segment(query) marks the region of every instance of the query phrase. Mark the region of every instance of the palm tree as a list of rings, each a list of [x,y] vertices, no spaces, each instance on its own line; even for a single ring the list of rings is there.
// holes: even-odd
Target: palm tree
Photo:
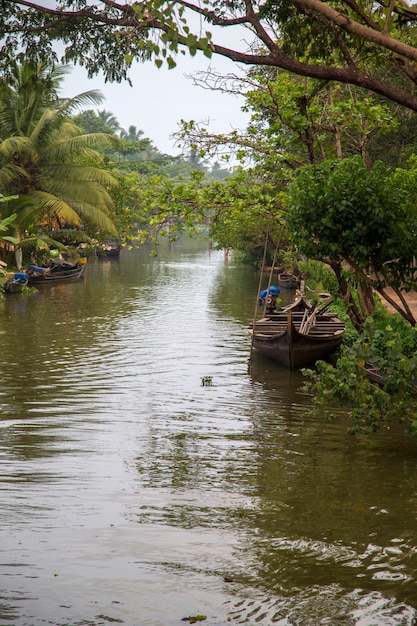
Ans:
[[[120,130],[120,125],[116,117],[112,113],[105,110],[98,111],[97,116],[101,123],[104,129],[111,134],[115,134],[116,132]]]
[[[144,133],[144,132],[133,125],[130,125],[128,131],[127,131],[123,129],[121,130],[120,135],[121,139],[122,139],[129,142],[136,142],[140,141]]]
[[[67,66],[49,65],[42,62],[35,65],[27,63],[13,65],[9,77],[0,78],[0,194],[19,196],[17,200],[11,200],[2,205],[0,216],[4,217],[17,213],[15,236],[21,241],[23,229],[31,231],[55,231],[64,227],[91,228],[117,236],[116,229],[109,215],[113,205],[109,190],[117,185],[117,181],[101,167],[101,160],[95,149],[117,144],[118,139],[102,133],[85,134],[70,118],[73,111],[87,104],[96,105],[102,101],[102,95],[96,91],[90,91],[68,99],[60,99],[57,94],[63,78],[69,70]]]
[[[74,117],[74,122],[85,130],[85,132],[92,133],[100,132],[112,135],[116,135],[120,129],[120,125],[115,116],[110,112],[104,110],[97,112],[92,109],[82,111]]]
[[[6,248],[9,246],[14,246],[18,244],[17,240],[11,236],[6,234],[10,231],[11,225],[15,220],[18,215],[14,214],[0,220],[0,248]],[[0,197],[0,203],[4,202],[8,200],[7,198]]]

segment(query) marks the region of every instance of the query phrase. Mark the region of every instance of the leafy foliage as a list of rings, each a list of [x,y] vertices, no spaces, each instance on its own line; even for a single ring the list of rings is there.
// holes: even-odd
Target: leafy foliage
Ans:
[[[349,430],[350,434],[374,432],[389,427],[392,422],[400,422],[404,427],[405,431],[417,435],[417,331],[395,316],[385,314],[378,319],[368,318],[363,333],[350,345],[344,344],[335,366],[324,362],[317,362],[317,370],[308,369],[303,372],[308,378],[305,387],[306,392],[313,393],[314,413],[333,420],[340,415],[340,407],[346,409],[352,422]],[[367,375],[366,364],[371,365],[381,378],[383,384],[374,383]]]
[[[277,67],[299,75],[326,81],[337,81],[366,89],[417,111],[417,96],[413,94],[416,77],[416,30],[417,12],[400,0],[387,3],[344,0],[269,0],[262,5],[246,2],[209,1],[203,4],[183,1],[149,0],[140,3],[90,2],[83,0],[59,0],[52,8],[40,2],[28,2],[24,0],[3,0],[0,16],[1,61],[4,71],[19,54],[27,60],[57,59],[56,41],[65,46],[63,60],[83,64],[91,77],[102,70],[109,81],[129,80],[129,70],[133,62],[153,59],[158,67],[165,63],[170,68],[175,66],[178,53],[187,51],[193,57],[199,50],[209,58],[216,53],[246,65]],[[232,29],[238,26],[248,29],[250,37],[241,36],[242,47],[217,44],[213,33],[219,27]]]
[[[299,171],[289,191],[289,227],[302,253],[311,258],[345,259],[355,267],[379,273],[387,283],[394,283],[398,287],[402,284],[409,288],[415,250],[415,237],[416,219],[415,212],[411,211],[407,195],[415,173],[403,171],[393,174],[380,162],[368,171],[360,157],[353,157],[345,160],[325,162]]]

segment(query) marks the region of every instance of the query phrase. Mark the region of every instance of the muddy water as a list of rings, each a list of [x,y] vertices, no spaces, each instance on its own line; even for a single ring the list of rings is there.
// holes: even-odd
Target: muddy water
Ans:
[[[84,280],[41,290],[30,296],[10,296],[0,302],[0,522],[0,626],[82,625],[179,626],[185,617],[206,616],[207,626],[232,623],[258,625],[412,625],[417,621],[417,443],[398,432],[353,439],[346,434],[347,422],[322,423],[310,417],[310,399],[299,390],[303,377],[256,356],[248,369],[250,346],[246,328],[253,315],[258,276],[232,261],[225,265],[222,253],[208,250],[205,242],[185,242],[152,258],[147,251],[123,250],[119,260],[89,263]]]

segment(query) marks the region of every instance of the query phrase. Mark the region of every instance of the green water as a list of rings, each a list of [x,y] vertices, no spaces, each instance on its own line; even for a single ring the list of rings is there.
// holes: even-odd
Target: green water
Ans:
[[[206,626],[237,624],[293,626],[338,625],[413,625],[417,616],[417,443],[400,432],[353,438],[346,434],[347,422],[321,423],[310,417],[310,399],[300,391],[301,373],[286,370],[255,355],[249,368],[250,340],[245,328],[253,316],[259,277],[255,272],[209,250],[205,242],[185,242],[163,250],[153,259],[147,251],[123,250],[119,260],[89,263],[83,281],[44,289],[30,296],[12,295],[0,301],[0,464],[1,557],[0,626],[82,625],[179,626],[183,618],[204,614]]]

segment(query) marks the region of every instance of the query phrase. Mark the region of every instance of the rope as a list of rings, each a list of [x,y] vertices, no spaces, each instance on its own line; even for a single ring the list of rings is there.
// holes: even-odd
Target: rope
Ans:
[[[252,324],[252,328],[253,330],[251,340],[250,355],[249,360],[251,361],[252,357],[253,347],[254,336],[258,307],[259,294],[261,290],[262,280],[263,273],[265,265],[267,248],[269,233],[267,233],[264,248],[264,254],[261,269],[258,287],[254,316]]]
[[[280,236],[277,244],[275,250],[272,264],[268,282],[267,291],[267,296],[268,296],[272,280],[273,275],[273,271],[275,266],[276,259],[281,236]],[[267,298],[266,296],[264,306],[264,311],[263,313],[265,317],[265,315],[267,307]]]
[[[269,233],[267,233],[264,248],[264,254],[261,269],[258,287],[254,316],[252,324],[252,333],[251,342],[249,362],[252,358],[253,349],[253,345],[258,309],[259,294],[261,290],[263,273],[264,271],[266,259],[267,247],[269,237]],[[275,250],[271,269],[269,279],[267,291],[268,296],[272,280],[273,272],[275,265],[276,259],[280,244],[284,226],[282,226],[276,246]],[[265,298],[264,311],[264,316],[266,311],[266,302],[267,298]]]

